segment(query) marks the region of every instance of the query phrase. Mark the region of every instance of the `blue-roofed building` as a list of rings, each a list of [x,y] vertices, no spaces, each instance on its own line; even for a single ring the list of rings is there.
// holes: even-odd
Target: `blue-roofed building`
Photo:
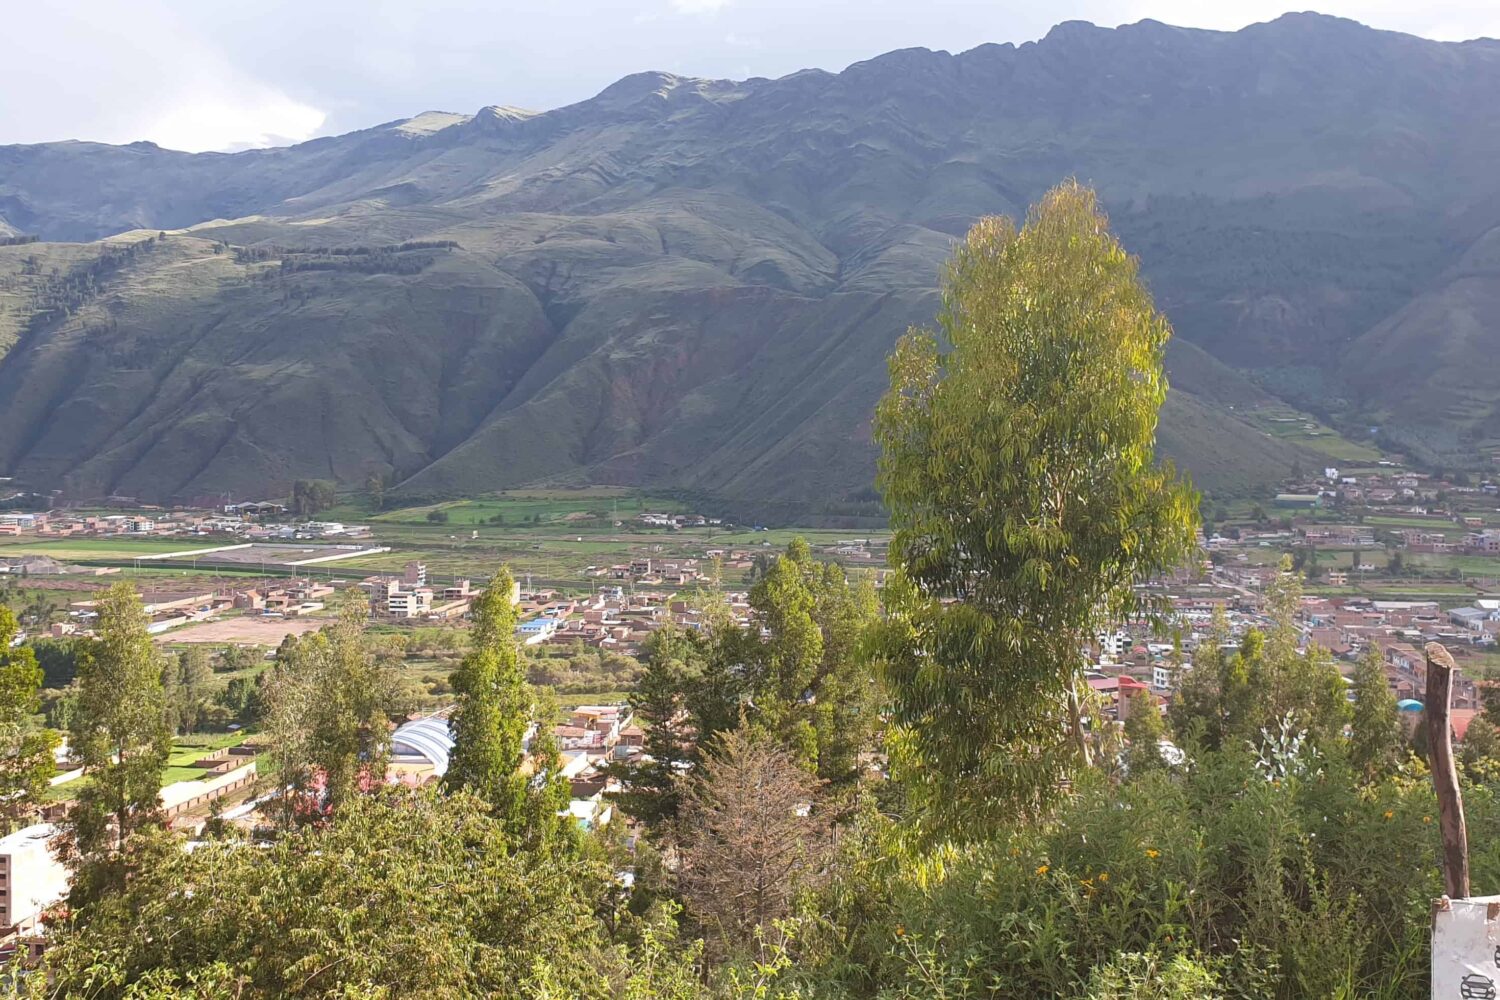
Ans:
[[[546,641],[557,631],[561,624],[560,620],[550,617],[538,617],[522,623],[516,629],[517,634],[524,644],[531,645]]]

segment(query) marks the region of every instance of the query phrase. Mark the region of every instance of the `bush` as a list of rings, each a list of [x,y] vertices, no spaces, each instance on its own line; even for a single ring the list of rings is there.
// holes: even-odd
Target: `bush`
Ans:
[[[1221,982],[1217,974],[1199,962],[1181,954],[1166,959],[1156,952],[1122,954],[1112,961],[1095,969],[1090,977],[1084,1000],[1215,1000],[1222,995]]]
[[[867,815],[847,838],[837,881],[814,905],[838,931],[815,941],[813,966],[848,996],[910,997],[975,993],[1005,996],[1221,996],[1246,998],[1377,995],[1415,999],[1427,995],[1429,901],[1442,893],[1435,801],[1424,775],[1400,776],[1363,790],[1347,766],[1336,760],[1308,761],[1305,771],[1270,780],[1247,749],[1203,754],[1185,776],[1150,774],[1119,787],[1090,774],[1047,822],[1004,831],[980,844],[910,847],[891,819]],[[1475,886],[1500,885],[1500,846],[1476,836],[1472,860]],[[1489,829],[1500,817],[1491,788],[1475,785],[1465,792],[1471,830]]]

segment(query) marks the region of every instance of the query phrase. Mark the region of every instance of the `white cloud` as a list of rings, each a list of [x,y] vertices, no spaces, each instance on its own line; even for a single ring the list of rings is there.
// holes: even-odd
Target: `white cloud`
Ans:
[[[730,0],[670,0],[670,4],[675,11],[681,14],[693,15],[710,14],[715,13],[729,5]]]
[[[15,38],[50,39],[47,44],[16,44],[7,55],[12,78],[36,81],[40,86],[0,88],[0,142],[35,142],[77,138],[118,143],[147,139],[169,148],[198,151],[278,144],[312,138],[327,120],[324,111],[263,80],[253,52],[237,52],[235,32],[207,30],[184,19],[169,0],[134,0],[128,7],[105,0],[81,0],[77,4],[37,5]]]
[[[139,126],[141,133],[162,146],[186,151],[227,150],[282,145],[303,141],[315,136],[328,117],[324,112],[269,89],[253,88],[253,93],[180,94],[154,118]]]

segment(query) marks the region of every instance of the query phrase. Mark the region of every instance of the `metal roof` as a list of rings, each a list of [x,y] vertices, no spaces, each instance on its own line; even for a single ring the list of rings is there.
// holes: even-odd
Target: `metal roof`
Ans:
[[[454,743],[447,718],[442,716],[430,716],[401,725],[392,736],[391,750],[394,756],[419,756],[430,762],[437,777],[446,773]]]

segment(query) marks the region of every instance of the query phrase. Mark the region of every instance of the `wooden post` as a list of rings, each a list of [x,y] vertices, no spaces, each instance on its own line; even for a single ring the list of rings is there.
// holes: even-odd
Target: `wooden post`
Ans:
[[[1467,835],[1460,787],[1453,756],[1450,711],[1452,677],[1455,665],[1451,655],[1441,643],[1431,642],[1425,645],[1426,673],[1426,696],[1424,704],[1432,777],[1438,803],[1440,828],[1443,846],[1445,887],[1447,896],[1452,899],[1467,898],[1470,894]]]

